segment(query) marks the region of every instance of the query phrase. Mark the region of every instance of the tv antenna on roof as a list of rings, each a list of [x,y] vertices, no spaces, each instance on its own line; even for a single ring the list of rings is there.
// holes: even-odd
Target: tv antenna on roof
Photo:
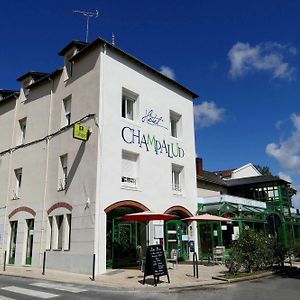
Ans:
[[[77,13],[83,15],[85,18],[86,16],[86,40],[84,41],[88,42],[89,23],[89,19],[92,17],[97,18],[99,16],[99,12],[97,9],[95,13],[94,12],[90,12],[84,11],[74,10],[73,13]]]

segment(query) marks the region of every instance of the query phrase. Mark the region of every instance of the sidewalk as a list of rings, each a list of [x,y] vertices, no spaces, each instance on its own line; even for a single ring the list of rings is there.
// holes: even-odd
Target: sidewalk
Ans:
[[[0,275],[20,276],[21,277],[34,278],[40,280],[46,280],[63,282],[67,283],[88,284],[117,289],[138,290],[143,290],[150,289],[154,291],[172,290],[197,287],[208,285],[224,283],[211,277],[216,276],[227,268],[223,265],[199,265],[199,278],[193,277],[193,265],[179,264],[173,268],[171,264],[168,267],[170,281],[169,285],[166,275],[160,278],[160,282],[156,288],[153,284],[153,276],[147,276],[146,279],[145,285],[143,285],[143,273],[137,269],[120,269],[108,270],[106,274],[97,275],[94,282],[91,280],[88,275],[64,272],[55,270],[46,269],[45,275],[42,275],[42,268],[7,266],[5,273],[3,270],[3,266],[1,266]]]

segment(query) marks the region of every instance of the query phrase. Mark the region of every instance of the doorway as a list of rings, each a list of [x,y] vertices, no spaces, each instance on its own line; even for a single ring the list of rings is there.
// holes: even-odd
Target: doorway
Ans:
[[[178,260],[182,260],[183,261],[188,260],[189,253],[188,248],[188,227],[187,223],[180,220],[170,220],[166,222],[166,235],[165,233],[166,240],[166,245],[165,243],[166,248],[167,256],[171,258],[171,253],[173,249],[175,249],[177,253]]]
[[[125,214],[129,214],[130,213],[137,212],[134,208],[130,207],[118,207],[107,214],[107,222],[106,243],[107,247],[106,252],[106,268],[124,268],[128,267],[137,266],[137,250],[139,246],[141,253],[146,253],[146,226],[144,223],[136,222],[123,222],[119,219]]]

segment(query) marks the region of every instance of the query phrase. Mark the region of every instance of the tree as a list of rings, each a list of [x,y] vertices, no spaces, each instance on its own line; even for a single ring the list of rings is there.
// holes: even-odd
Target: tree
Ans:
[[[254,165],[257,170],[263,175],[272,175],[272,172],[271,172],[269,167],[267,166],[261,166],[257,164],[258,165]]]

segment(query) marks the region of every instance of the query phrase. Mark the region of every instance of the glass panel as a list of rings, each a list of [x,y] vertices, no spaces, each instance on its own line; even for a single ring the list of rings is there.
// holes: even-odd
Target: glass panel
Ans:
[[[18,221],[12,221],[10,222],[11,230],[10,244],[9,253],[9,264],[14,264],[15,262],[16,247],[17,233]]]
[[[26,259],[25,263],[28,264],[32,264],[32,259],[33,243],[34,225],[34,219],[28,219],[26,220],[27,226],[27,237],[26,254]]]

